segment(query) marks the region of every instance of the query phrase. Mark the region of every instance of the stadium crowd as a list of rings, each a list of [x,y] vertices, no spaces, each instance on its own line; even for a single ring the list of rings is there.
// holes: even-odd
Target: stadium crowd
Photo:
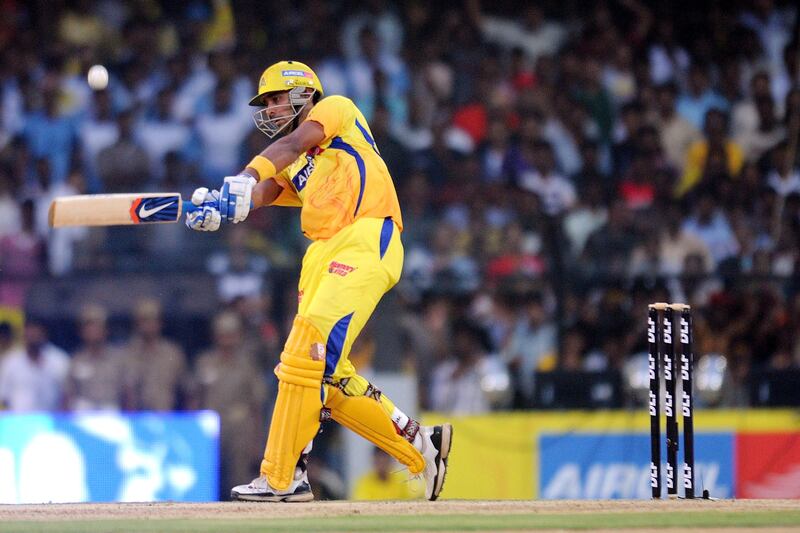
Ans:
[[[13,409],[107,407],[129,409],[214,408],[223,414],[223,427],[252,432],[243,421],[266,416],[271,371],[293,314],[295,267],[305,247],[295,210],[273,208],[256,211],[245,224],[198,237],[177,224],[145,228],[49,229],[46,210],[52,198],[64,194],[177,190],[186,195],[199,185],[215,186],[268,142],[253,126],[250,100],[258,73],[275,60],[293,57],[314,67],[327,93],[348,95],[364,113],[398,190],[404,217],[405,267],[390,308],[397,351],[380,351],[382,335],[367,333],[357,351],[363,364],[401,368],[417,376],[422,408],[456,413],[539,406],[535,376],[551,373],[634,373],[644,359],[647,303],[682,300],[693,305],[697,356],[707,356],[725,378],[703,401],[712,407],[750,404],[749,378],[754,371],[800,368],[800,301],[797,284],[800,229],[800,77],[797,10],[792,2],[770,1],[644,3],[638,0],[583,2],[489,2],[277,1],[268,4],[204,0],[172,3],[153,0],[0,1],[0,11],[0,307],[23,310],[32,285],[71,279],[88,284],[94,274],[112,274],[122,285],[129,273],[149,273],[154,279],[205,273],[217,281],[214,298],[230,311],[210,322],[215,305],[205,309],[213,346],[196,352],[188,334],[168,342],[160,336],[160,301],[130,301],[124,348],[107,342],[106,311],[94,302],[49,326],[65,328],[78,321],[80,341],[70,358],[48,344],[48,374],[65,394],[33,397],[10,381],[28,379],[9,325],[0,326],[0,402]],[[84,77],[91,64],[106,64],[112,77],[106,90],[91,91]],[[28,346],[39,346],[46,335],[33,315],[24,336]],[[619,405],[639,405],[631,384]],[[259,457],[264,435],[253,435],[253,458]]]

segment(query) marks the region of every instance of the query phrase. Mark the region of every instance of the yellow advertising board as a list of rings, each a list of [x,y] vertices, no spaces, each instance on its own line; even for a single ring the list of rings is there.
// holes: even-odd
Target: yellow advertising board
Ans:
[[[540,454],[539,445],[541,436],[546,435],[557,447],[561,436],[565,447],[560,453],[568,457],[570,452],[568,448],[576,435],[634,435],[640,438],[634,442],[647,444],[649,440],[649,416],[644,409],[640,411],[534,412],[495,413],[489,415],[456,417],[428,413],[423,420],[428,425],[448,420],[454,425],[454,439],[444,497],[456,499],[530,499],[539,497]],[[695,433],[727,434],[733,443],[738,433],[754,434],[776,432],[800,432],[800,413],[792,410],[717,410],[695,412]]]

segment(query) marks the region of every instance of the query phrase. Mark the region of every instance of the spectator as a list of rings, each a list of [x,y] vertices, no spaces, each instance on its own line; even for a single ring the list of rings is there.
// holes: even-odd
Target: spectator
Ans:
[[[603,73],[603,82],[606,89],[611,96],[614,103],[617,108],[631,102],[636,97],[637,91],[637,84],[633,69],[633,55],[630,47],[622,45],[616,48],[609,63],[604,66]]]
[[[351,498],[355,500],[405,500],[419,498],[425,493],[418,487],[414,490],[406,472],[403,472],[398,463],[387,454],[378,448],[372,448],[372,469],[355,481]]]
[[[654,84],[662,84],[670,82],[677,83],[684,81],[691,62],[691,58],[685,47],[677,39],[672,15],[668,16],[661,16],[656,18],[654,33],[648,52],[649,70],[650,76]]]
[[[21,216],[20,207],[15,196],[15,187],[8,170],[0,167],[0,239],[19,232],[21,225]]]
[[[77,195],[85,192],[86,185],[84,177],[79,171],[73,170],[62,184],[44,189],[37,198],[36,213],[36,222],[37,230],[41,236],[47,239],[47,261],[50,274],[54,276],[63,276],[72,272],[75,262],[76,251],[89,235],[89,228],[82,226],[64,227],[54,231],[49,226],[49,211],[51,203],[56,197]]]
[[[566,37],[566,31],[562,24],[552,19],[546,19],[543,9],[537,5],[529,5],[524,8],[517,20],[512,20],[483,14],[479,0],[470,0],[467,4],[468,12],[473,22],[481,31],[485,40],[496,43],[507,49],[520,48],[524,50],[529,60],[534,61],[540,56],[554,55],[561,47]]]
[[[155,107],[135,128],[136,140],[147,153],[149,158],[151,173],[159,181],[165,179],[165,171],[164,158],[169,153],[183,153],[187,150],[191,136],[191,129],[174,118],[172,112],[174,93],[171,89],[163,89],[157,94]],[[187,179],[187,176],[169,176],[172,178]]]
[[[98,155],[105,149],[110,147],[118,142],[120,134],[119,126],[116,120],[110,93],[107,89],[103,91],[95,91],[93,97],[93,103],[87,118],[83,121],[78,130],[79,140],[83,149],[82,153],[85,170],[89,179],[89,189],[93,192],[101,191],[102,187],[97,167]]]
[[[598,61],[590,59],[585,62],[581,74],[581,82],[575,93],[575,97],[579,103],[583,105],[591,117],[598,130],[599,142],[606,143],[612,141],[612,131],[614,123],[614,110],[610,96],[602,84],[602,74],[601,67]]]
[[[393,121],[401,123],[406,119],[408,113],[405,95],[410,87],[410,79],[405,65],[399,56],[382,47],[378,37],[370,26],[363,26],[359,33],[357,54],[349,58],[346,69],[348,80],[348,90],[357,106],[361,109],[368,122],[372,119],[376,106],[380,103],[386,107]]]
[[[126,368],[123,352],[108,343],[107,312],[105,308],[96,304],[88,304],[81,309],[79,317],[79,325],[82,344],[80,348],[72,357],[65,389],[66,407],[75,411],[108,410],[118,411],[122,409],[125,393]]]
[[[710,273],[714,267],[714,260],[705,242],[682,226],[683,220],[683,211],[676,205],[672,205],[667,209],[665,226],[659,237],[659,273],[666,276],[676,276],[682,274],[687,261],[691,256],[700,258],[701,269],[700,273]]]
[[[235,103],[230,85],[221,81],[213,91],[213,107],[208,114],[201,114],[196,118],[195,125],[201,147],[201,172],[206,179],[215,179],[224,175],[239,164],[241,159],[240,150],[243,142],[252,126],[251,122],[248,117],[244,116]]]
[[[689,219],[685,221],[683,228],[689,234],[699,237],[708,248],[713,259],[715,268],[723,261],[733,258],[740,251],[740,246],[735,236],[725,212],[717,207],[713,193],[709,189],[700,193],[694,212]]]
[[[45,241],[38,235],[35,229],[35,219],[34,204],[32,200],[25,200],[21,207],[21,229],[19,233],[8,234],[0,239],[0,270],[3,274],[0,280],[0,305],[20,308],[24,306],[26,294],[30,286],[43,271],[46,257]]]
[[[739,101],[732,107],[731,118],[731,123],[732,131],[736,132],[737,136],[747,136],[759,129],[759,115],[755,100],[766,97],[771,97],[770,88],[770,78],[768,73],[764,71],[759,71],[752,76],[749,86],[749,92],[746,98]]]
[[[789,161],[788,150],[788,146],[786,142],[782,142],[772,152],[770,157],[771,167],[767,175],[767,185],[780,197],[784,199],[791,194],[796,193],[800,193],[800,170]]]
[[[613,165],[619,175],[625,175],[634,158],[638,154],[637,146],[638,140],[637,135],[644,124],[644,107],[638,102],[631,102],[622,107],[620,111],[620,122],[615,133],[616,140],[612,149]]]
[[[210,273],[216,276],[218,297],[223,303],[228,303],[239,297],[263,292],[266,274],[269,272],[270,266],[269,262],[265,257],[251,253],[247,246],[248,228],[242,225],[233,227],[228,234],[228,246],[226,251],[216,253],[209,258],[207,267]]]
[[[138,411],[173,411],[178,407],[179,393],[182,392],[187,371],[186,356],[180,346],[162,336],[162,312],[160,303],[153,299],[141,299],[136,303],[133,311],[134,321],[134,331],[131,339],[124,349],[126,399],[125,404],[127,409]]]
[[[222,471],[220,485],[226,492],[235,480],[243,479],[259,467],[254,458],[261,457],[264,437],[259,426],[253,422],[265,419],[264,406],[267,396],[267,388],[262,369],[257,366],[252,354],[246,351],[241,339],[242,327],[239,319],[235,314],[227,312],[218,315],[213,322],[214,345],[198,355],[192,376],[190,409],[210,409],[219,413],[221,422],[220,446]]]
[[[707,70],[702,65],[694,64],[690,68],[687,86],[688,90],[678,98],[676,108],[677,112],[698,129],[702,127],[707,115],[710,110],[715,109],[726,112],[729,106],[728,102],[711,87]]]
[[[712,154],[722,158],[722,170],[727,172],[730,177],[736,177],[744,164],[744,154],[741,147],[728,137],[728,117],[722,110],[712,109],[706,113],[704,130],[705,138],[692,144],[687,152],[683,175],[676,189],[676,194],[681,197],[702,182],[708,164]]]
[[[603,193],[603,183],[596,181],[586,183],[581,194],[577,194],[577,205],[565,217],[563,222],[564,230],[570,242],[573,257],[580,257],[589,236],[606,223],[608,218],[608,210]]]
[[[683,172],[686,162],[686,155],[691,145],[702,138],[700,131],[681,115],[676,112],[675,105],[678,89],[674,83],[667,83],[657,88],[657,116],[655,122],[659,130],[663,149],[669,163],[677,172]]]
[[[609,209],[607,222],[589,235],[581,257],[581,262],[587,274],[604,276],[619,277],[627,270],[628,257],[636,243],[636,235],[632,232],[631,219],[631,212],[622,201],[618,200],[613,203]]]
[[[142,189],[142,185],[148,183],[150,178],[150,170],[147,153],[135,138],[134,131],[134,114],[130,110],[119,114],[117,120],[117,127],[119,131],[119,137],[115,143],[100,151],[97,156],[97,171],[101,181],[103,192],[112,193],[130,192]]]
[[[738,144],[742,147],[746,161],[756,162],[763,155],[783,140],[786,136],[786,130],[780,122],[776,112],[774,102],[771,96],[761,96],[755,99],[755,105],[758,117],[758,125],[757,129],[740,133],[737,139]]]
[[[488,364],[488,340],[484,331],[478,326],[465,320],[459,320],[453,324],[452,333],[451,357],[438,364],[433,370],[430,387],[431,409],[442,413],[465,414],[478,414],[488,412],[491,406],[481,389],[481,378]]]
[[[517,173],[518,185],[524,190],[536,194],[540,199],[544,212],[551,216],[558,216],[574,206],[576,199],[575,189],[571,182],[559,173],[555,167],[555,158],[550,144],[545,141],[536,141],[531,148],[530,163],[523,166]]]
[[[577,329],[572,329],[564,333],[563,347],[559,355],[558,362],[558,368],[563,371],[580,371],[584,370],[584,358],[586,345],[586,341],[581,331]]]
[[[65,352],[48,341],[47,332],[43,323],[37,318],[28,314],[24,330],[24,344],[10,351],[6,357],[0,360],[0,403],[12,412],[56,411],[61,408],[63,400],[62,394],[69,366],[69,358]]]
[[[370,122],[370,126],[374,141],[394,179],[400,184],[404,183],[407,176],[410,171],[408,159],[409,155],[405,147],[392,136],[391,127],[393,122],[387,108],[382,105],[376,105],[375,111]]]
[[[524,303],[513,330],[502,349],[501,353],[516,381],[515,386],[517,397],[515,403],[518,407],[531,406],[535,387],[534,378],[535,371],[553,371],[557,364],[557,329],[546,307],[543,294],[537,292],[526,296],[522,299]]]
[[[30,112],[25,118],[25,124],[22,134],[34,158],[47,158],[52,172],[52,183],[56,185],[66,178],[76,145],[75,140],[76,132],[73,118],[65,116],[59,109],[60,91],[57,86],[57,80],[47,79],[42,82],[43,88],[41,93],[42,109]]]
[[[414,291],[421,292],[434,289],[442,291],[463,292],[475,288],[478,282],[478,266],[474,258],[470,257],[459,245],[459,232],[455,225],[444,222],[439,222],[430,238],[431,242],[430,249],[423,246],[411,248],[406,256],[404,264],[404,274]]]
[[[791,40],[794,19],[797,15],[796,10],[789,7],[777,7],[773,1],[752,2],[753,9],[745,11],[739,16],[742,24],[756,32],[761,43],[761,47],[768,59],[770,68],[775,72],[781,69],[784,46]]]

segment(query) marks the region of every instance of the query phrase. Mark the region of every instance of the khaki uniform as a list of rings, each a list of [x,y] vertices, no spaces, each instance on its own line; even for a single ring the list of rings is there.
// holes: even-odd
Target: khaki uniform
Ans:
[[[72,359],[65,387],[65,396],[70,410],[122,409],[125,389],[124,382],[125,369],[124,354],[119,348],[106,345],[97,354],[92,354],[85,350],[77,351]]]
[[[213,410],[219,413],[221,421],[221,461],[222,473],[221,486],[225,491],[234,482],[238,483],[243,479],[250,479],[258,467],[258,461],[265,436],[264,431],[265,412],[264,407],[268,392],[264,372],[257,364],[250,352],[241,349],[232,357],[226,357],[219,350],[211,349],[198,356],[193,374],[192,385],[195,407]]]
[[[170,411],[176,409],[177,394],[186,378],[187,369],[186,356],[178,345],[164,338],[159,338],[152,344],[146,344],[140,337],[134,337],[125,348],[126,386],[128,401],[126,407],[132,410],[159,411]]]

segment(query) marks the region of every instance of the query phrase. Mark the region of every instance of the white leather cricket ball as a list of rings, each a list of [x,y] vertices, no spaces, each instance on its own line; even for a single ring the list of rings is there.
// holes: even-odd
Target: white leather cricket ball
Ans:
[[[102,65],[93,65],[88,71],[87,76],[87,80],[90,87],[94,90],[103,90],[108,86],[109,76],[107,69]]]

